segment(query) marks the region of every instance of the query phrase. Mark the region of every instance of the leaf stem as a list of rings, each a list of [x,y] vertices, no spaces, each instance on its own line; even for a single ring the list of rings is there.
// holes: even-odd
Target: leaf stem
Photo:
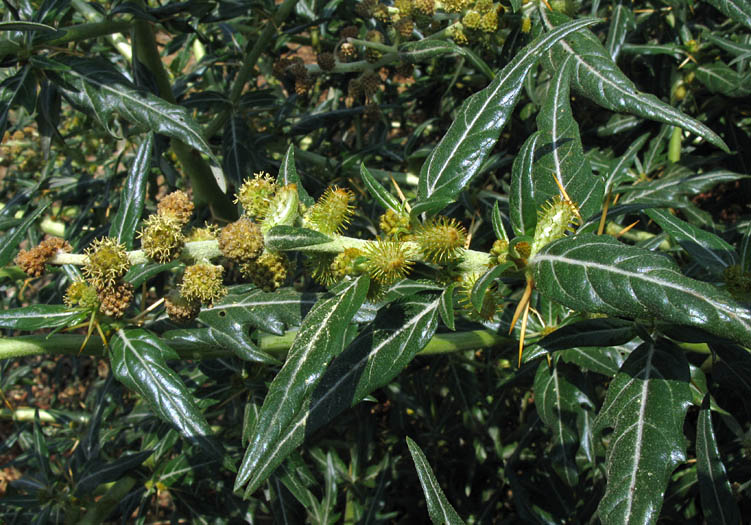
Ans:
[[[250,39],[248,44],[250,48],[247,53],[240,69],[232,85],[229,97],[230,101],[233,106],[238,102],[245,86],[261,54],[271,41],[278,28],[284,21],[290,13],[296,4],[298,0],[284,0],[270,21],[266,23],[261,35],[256,40]],[[206,130],[206,136],[211,137],[217,133],[224,125],[232,112],[229,110],[224,110],[217,115],[209,124]]]

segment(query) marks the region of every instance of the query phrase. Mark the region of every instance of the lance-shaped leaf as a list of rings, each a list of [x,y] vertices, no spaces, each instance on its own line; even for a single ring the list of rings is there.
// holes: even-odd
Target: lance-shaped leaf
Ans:
[[[746,343],[751,337],[751,311],[710,284],[689,278],[681,274],[677,265],[669,258],[651,251],[623,244],[611,237],[587,234],[555,240],[536,254],[531,262],[537,289],[547,297],[575,310],[638,318],[655,318],[673,323],[696,326],[717,335]]]
[[[581,215],[586,218],[599,211],[602,205],[605,184],[602,178],[594,175],[589,162],[584,153],[577,123],[574,119],[570,103],[569,86],[574,62],[571,56],[566,56],[560,65],[550,85],[547,96],[537,119],[537,124],[541,134],[537,144],[533,166],[532,183],[534,187],[534,197],[537,210],[541,209],[545,203],[555,196],[560,194],[559,185],[564,187],[568,195],[579,207]]]
[[[517,236],[528,235],[533,235],[536,226],[538,210],[535,195],[535,186],[533,182],[533,169],[536,150],[541,138],[541,133],[537,131],[528,137],[523,144],[514,161],[512,168],[511,190],[509,197],[509,216],[513,231]]]
[[[604,525],[644,524],[656,522],[671,473],[685,458],[685,438],[683,434],[683,422],[691,399],[689,366],[683,352],[662,339],[656,343],[645,343],[632,352],[609,386],[604,404],[595,422],[595,433],[612,427],[606,461],[607,487],[598,508],[599,516]]]
[[[436,330],[440,296],[430,295],[418,296],[402,303],[393,303],[380,310],[375,320],[365,331],[352,341],[342,353],[336,357],[323,374],[318,385],[297,413],[294,420],[288,424],[280,439],[272,443],[258,462],[248,483],[248,493],[255,491],[283,460],[304,441],[305,437],[326,424],[342,411],[358,403],[374,390],[387,384],[407,366],[419,351],[427,345]]]
[[[697,262],[706,269],[712,272],[720,273],[727,267],[738,263],[738,258],[733,247],[717,235],[699,228],[682,220],[663,209],[647,209],[643,211],[653,220]]]
[[[78,309],[71,309],[63,305],[33,305],[29,306],[7,310],[0,312],[0,328],[4,328],[27,331],[55,328],[61,328],[74,325],[81,322],[89,316],[88,312]]]
[[[576,453],[579,446],[579,438],[576,426],[577,417],[581,411],[595,408],[585,393],[572,381],[567,376],[565,372],[574,373],[567,369],[555,358],[550,366],[544,361],[540,363],[534,381],[535,403],[538,414],[547,427],[552,431],[553,445],[551,458],[553,469],[568,486],[575,487],[578,483],[578,470],[575,459]]]
[[[368,276],[362,276],[346,284],[335,296],[319,301],[305,318],[288,354],[286,362],[272,382],[259,414],[255,429],[235,482],[235,490],[238,490],[251,480],[262,465],[270,447],[282,438],[288,425],[296,416],[306,399],[315,388],[331,359],[342,350],[346,329],[365,298],[369,284]],[[258,485],[254,483],[245,491],[248,496]]]
[[[142,396],[150,405],[159,417],[175,426],[184,437],[199,444],[216,455],[222,454],[211,439],[212,432],[210,427],[192,395],[178,374],[165,364],[167,360],[179,358],[178,354],[162,340],[151,332],[141,329],[120,329],[110,342],[112,370],[116,378],[127,387]]]
[[[448,202],[453,201],[458,194],[474,177],[497,140],[518,99],[525,77],[543,53],[562,38],[574,31],[594,23],[593,19],[581,19],[561,26],[535,40],[519,52],[498,74],[486,88],[468,98],[462,105],[449,129],[423,165],[421,170],[418,188],[418,203],[420,211],[438,212]]]
[[[747,0],[707,0],[709,4],[713,6],[724,14],[740,24],[742,24],[751,29],[751,3]]]
[[[621,50],[623,44],[629,31],[636,29],[636,22],[631,8],[626,6],[619,2],[615,7],[611,16],[610,25],[605,46],[611,59],[615,62]]]
[[[297,184],[298,198],[301,203],[308,207],[314,204],[315,200],[309,195],[303,186],[295,165],[294,149],[294,145],[290,145],[281,163],[278,174],[277,181],[282,187],[291,184]]]
[[[15,74],[4,80],[0,86],[0,137],[4,134],[7,127],[7,121],[10,110],[22,104],[31,113],[33,113],[36,100],[37,81],[33,73],[33,69],[29,64],[21,69]]]
[[[417,444],[408,437],[406,439],[409,450],[416,468],[421,485],[426,498],[429,516],[434,525],[454,525],[465,524],[449,502],[439,485],[434,473],[425,455]]]
[[[253,174],[255,170],[254,156],[251,131],[247,123],[247,119],[238,114],[233,114],[226,122],[222,136],[222,169],[234,185],[239,186],[245,178]]]
[[[715,523],[723,525],[736,525],[742,522],[738,506],[732,492],[731,486],[717,444],[711,418],[710,395],[706,393],[699,413],[697,425],[696,450],[698,481],[703,513],[708,523]]]
[[[70,100],[77,105],[91,111],[104,127],[110,131],[110,121],[115,113],[134,124],[144,127],[149,130],[180,140],[212,158],[214,162],[218,164],[202,134],[200,126],[195,122],[186,108],[168,102],[144,90],[137,88],[107,62],[98,59],[60,56],[58,60],[65,66],[65,71],[51,72],[59,74],[62,80],[59,86]]]
[[[400,212],[402,207],[398,200],[379,183],[371,174],[366,167],[364,163],[362,163],[360,169],[360,175],[369,193],[383,208],[387,210],[389,209],[396,213]]]
[[[740,97],[744,97],[751,94],[751,86],[749,82],[747,73],[739,73],[724,63],[722,62],[713,62],[708,64],[704,64],[695,69],[696,78],[712,92],[735,98]]]
[[[132,249],[135,232],[142,215],[149,171],[151,166],[154,137],[153,133],[149,133],[139,147],[133,160],[126,180],[121,192],[118,210],[111,224],[109,235],[125,245],[127,249]]]
[[[282,335],[289,326],[298,326],[319,298],[319,294],[301,293],[289,288],[280,289],[274,292],[265,292],[256,288],[249,288],[245,286],[229,287],[229,293],[220,300],[209,306],[203,308],[198,318],[201,323],[222,330],[229,322],[238,325],[243,331],[248,331],[252,328],[258,329],[278,335]]]
[[[629,113],[645,118],[681,127],[698,135],[727,152],[729,148],[719,136],[702,123],[688,116],[662,101],[653,95],[639,92],[632,81],[618,68],[598,39],[591,31],[585,29],[569,35],[565,41],[561,41],[548,52],[544,63],[552,72],[568,55],[574,58],[574,73],[572,77],[572,88],[601,106],[612,111]],[[564,14],[540,10],[542,20],[547,28],[552,28],[568,20]]]

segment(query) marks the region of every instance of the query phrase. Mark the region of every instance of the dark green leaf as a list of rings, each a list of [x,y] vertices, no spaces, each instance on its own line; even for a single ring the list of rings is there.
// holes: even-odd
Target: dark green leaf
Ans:
[[[558,43],[548,54],[547,66],[554,70],[556,65],[562,63],[566,56],[572,56],[574,60],[574,73],[572,77],[572,86],[574,90],[589,98],[601,106],[612,111],[631,113],[645,118],[679,126],[698,135],[727,152],[729,148],[720,137],[705,125],[686,115],[652,95],[639,92],[632,81],[622,73],[608,55],[598,39],[591,31],[584,29],[568,36],[566,40]],[[565,15],[544,10],[540,12],[546,27],[551,28],[569,19]]]
[[[3,22],[0,22],[0,32],[7,31],[32,31],[55,32],[59,31],[56,28],[42,23],[26,21],[7,21]]]
[[[453,331],[455,330],[454,303],[454,293],[455,289],[458,285],[458,283],[453,283],[445,289],[441,296],[441,298],[439,310],[442,321],[446,327]]]
[[[720,273],[729,266],[737,264],[738,257],[731,245],[713,233],[705,231],[676,217],[665,210],[653,208],[644,210],[644,213],[657,223],[661,228],[704,268],[712,272]]]
[[[524,78],[544,52],[562,38],[581,28],[591,25],[596,21],[589,19],[580,19],[561,26],[537,39],[520,51],[499,73],[488,87],[468,98],[462,105],[445,135],[422,166],[418,188],[418,199],[423,211],[438,212],[442,208],[441,201],[452,201],[468,184],[475,175],[497,140],[499,135],[514,107],[522,88]]]
[[[50,201],[44,201],[33,211],[27,215],[21,223],[13,230],[5,235],[0,240],[0,267],[7,265],[13,258],[16,253],[16,250],[19,244],[23,239],[28,229],[50,205]]]
[[[227,295],[212,305],[203,308],[199,316],[199,321],[209,326],[224,327],[229,323],[240,326],[239,330],[247,331],[254,328],[278,335],[282,335],[287,328],[298,326],[319,298],[317,294],[301,293],[289,288],[280,289],[274,292],[265,292],[257,288],[231,287]]]
[[[152,455],[152,449],[132,454],[124,454],[117,459],[108,463],[104,463],[100,461],[91,461],[76,480],[75,491],[81,496],[88,494],[102,484],[118,480],[127,472],[141,465],[146,459]]]
[[[363,163],[362,162],[360,169],[360,175],[366,188],[372,197],[385,209],[390,209],[396,213],[400,213],[402,207],[399,201],[389,192],[372,176]]]
[[[305,247],[315,245],[326,243],[332,240],[329,236],[314,230],[299,227],[279,225],[272,228],[265,237],[265,243],[271,250],[280,251],[298,250]]]
[[[534,187],[534,202],[537,210],[542,209],[543,205],[555,196],[560,195],[559,185],[564,187],[568,195],[579,207],[581,215],[586,218],[599,211],[602,207],[605,183],[603,179],[593,174],[588,160],[584,155],[578,126],[573,117],[570,101],[569,86],[574,61],[572,56],[566,56],[560,65],[550,85],[545,102],[537,118],[537,123],[540,134],[537,144],[533,166],[532,183]]]
[[[736,22],[744,25],[748,28],[751,28],[751,4],[746,0],[707,0],[709,4],[713,6]]]
[[[186,108],[169,103],[164,100],[134,86],[107,62],[98,59],[63,56],[57,56],[58,60],[67,67],[67,71],[61,74],[64,83],[59,86],[70,100],[79,106],[88,109],[108,131],[112,132],[110,122],[115,113],[133,123],[154,132],[178,139],[210,157],[217,165],[218,163],[202,134],[201,128],[194,120]]]
[[[671,473],[685,458],[686,441],[683,432],[683,422],[691,399],[688,364],[682,351],[663,340],[656,343],[645,343],[633,352],[610,384],[604,404],[595,422],[595,431],[599,432],[608,427],[613,429],[609,442],[606,464],[607,488],[597,508],[603,525],[656,523]]]
[[[453,525],[464,524],[464,522],[459,516],[446,498],[424,454],[418,445],[408,437],[406,439],[409,450],[416,468],[421,485],[426,499],[429,515],[434,525]]]
[[[535,153],[541,141],[541,133],[537,131],[528,137],[523,144],[514,161],[512,169],[511,189],[509,197],[510,219],[513,231],[517,235],[532,235],[535,229],[538,209],[533,180],[533,170],[535,158]]]
[[[737,525],[741,523],[741,516],[728,479],[725,467],[722,461],[711,419],[710,400],[709,393],[704,397],[697,424],[696,449],[697,469],[702,508],[704,516],[708,523],[727,525]]]
[[[134,287],[138,287],[153,277],[167,271],[177,268],[182,264],[178,260],[163,264],[153,263],[143,263],[132,266],[123,278],[124,281],[131,283]]]
[[[110,341],[111,357],[111,365],[115,377],[127,387],[140,395],[147,401],[158,416],[175,426],[186,439],[197,442],[217,455],[222,454],[211,441],[212,432],[210,427],[194,398],[178,374],[166,365],[166,361],[179,358],[176,352],[157,336],[143,329],[120,329]]]
[[[77,309],[71,309],[63,305],[35,305],[7,310],[0,312],[0,328],[6,328],[27,331],[54,328],[61,328],[78,324],[88,317],[88,312]]]
[[[625,6],[619,1],[613,10],[610,21],[605,47],[611,59],[615,62],[617,59],[628,32],[633,31],[636,27],[636,22],[631,7]]]
[[[748,341],[751,336],[751,312],[712,285],[685,277],[672,260],[662,255],[620,243],[611,237],[582,234],[554,241],[536,254],[531,262],[538,290],[548,297],[578,311],[606,313],[610,315],[663,320],[675,323],[699,327],[711,333],[741,341]]]
[[[484,302],[485,295],[489,287],[493,285],[498,277],[507,269],[513,265],[513,263],[506,263],[504,264],[495,266],[486,271],[483,275],[479,277],[473,286],[470,295],[470,301],[475,310],[479,312],[482,311]]]
[[[565,366],[560,365],[557,358],[553,358],[551,365],[544,361],[540,363],[534,380],[535,404],[538,414],[547,427],[553,432],[553,447],[551,457],[553,468],[562,480],[570,487],[575,487],[578,483],[579,475],[575,460],[576,453],[579,446],[579,438],[576,427],[577,415],[583,410],[593,410],[594,406],[585,393],[573,382],[567,376]]]
[[[300,178],[296,170],[294,152],[294,146],[290,145],[281,163],[277,180],[280,185],[285,186],[289,184],[297,184],[299,202],[307,206],[313,205],[315,201],[307,192],[303,186]]]
[[[706,86],[711,92],[718,93],[731,97],[744,97],[751,94],[751,86],[749,82],[747,73],[739,73],[722,62],[716,61],[708,64],[700,65],[695,71],[697,80]]]
[[[617,373],[623,363],[624,359],[618,349],[613,347],[578,347],[565,350],[559,352],[561,358],[564,362],[574,364],[582,369],[612,377]]]
[[[604,347],[624,344],[632,340],[636,335],[633,322],[614,318],[602,318],[598,319],[590,319],[569,324],[554,331],[536,343],[550,352],[579,347]]]
[[[36,96],[37,83],[31,66],[27,65],[10,77],[5,79],[0,86],[0,136],[2,136],[6,131],[9,112],[16,107],[23,105],[31,113],[33,112]]]
[[[133,246],[133,241],[137,226],[141,218],[144,206],[144,201],[146,193],[146,186],[152,162],[152,152],[154,140],[154,133],[149,133],[139,147],[133,160],[120,196],[120,204],[110,227],[109,236],[115,238],[130,250]]]
[[[236,186],[240,186],[245,179],[253,174],[257,168],[254,164],[253,144],[250,129],[247,123],[247,118],[239,114],[233,114],[226,122],[222,136],[222,169],[229,180]]]
[[[250,444],[246,452],[235,482],[235,491],[247,484],[246,495],[250,495],[272,473],[262,465],[269,459],[270,445],[279,442],[289,424],[295,417],[320,380],[322,372],[333,357],[342,350],[347,327],[364,300],[369,286],[369,279],[364,275],[350,282],[335,296],[319,301],[305,318],[289,351],[286,362],[272,382],[261,409]]]
[[[502,240],[508,241],[510,239],[508,235],[503,221],[503,217],[501,213],[500,208],[497,201],[493,203],[493,207],[491,215],[491,220],[493,228],[494,233],[497,239]]]

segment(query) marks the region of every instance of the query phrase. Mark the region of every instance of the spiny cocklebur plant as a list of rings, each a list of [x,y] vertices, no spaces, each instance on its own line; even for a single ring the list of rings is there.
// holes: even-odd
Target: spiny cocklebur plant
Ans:
[[[748,133],[748,5],[703,5],[700,20],[685,2],[665,7],[470,0],[318,3],[268,0],[249,13],[234,4],[106,4],[103,12],[81,1],[14,7],[3,27],[0,55],[9,69],[2,85],[0,131],[9,128],[0,221],[6,233],[0,251],[4,283],[0,375],[5,417],[20,421],[1,447],[22,476],[0,503],[17,520],[98,522],[108,519],[264,519],[310,523],[402,521],[448,523],[508,521],[654,523],[659,517],[736,524],[748,503],[749,418],[751,235],[743,200],[732,210],[705,212],[698,204],[744,186]],[[42,397],[46,381],[66,379],[72,369],[92,382],[89,396]],[[26,386],[40,410],[24,408]],[[41,157],[22,148],[38,137]],[[585,11],[609,20],[577,16]]]

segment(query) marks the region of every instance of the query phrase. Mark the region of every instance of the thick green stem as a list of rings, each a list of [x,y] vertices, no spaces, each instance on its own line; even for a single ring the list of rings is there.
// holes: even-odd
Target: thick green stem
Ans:
[[[79,352],[86,336],[74,334],[54,334],[47,336],[28,335],[9,338],[0,338],[0,359],[14,358],[27,356],[48,354],[57,355],[77,355],[104,356],[104,349],[101,340],[93,335],[83,350]],[[488,330],[436,334],[419,354],[430,355],[493,347],[502,344],[513,342],[512,337],[497,334]],[[174,340],[166,342],[184,359],[203,359],[229,357],[235,354],[230,349],[208,347],[198,350],[194,344],[184,344]],[[297,335],[297,331],[288,331],[283,336],[261,335],[259,343],[260,349],[271,354],[282,355],[286,353]]]
[[[209,205],[215,217],[230,221],[237,217],[236,209],[228,195],[221,191],[214,177],[210,166],[206,160],[195,150],[179,140],[173,139],[171,145],[182,167],[189,179],[195,200],[197,205]],[[170,81],[158,50],[154,33],[150,23],[144,20],[135,20],[134,25],[134,40],[136,55],[138,59],[154,76],[161,97],[167,101],[174,104],[175,100]]]
[[[90,414],[81,412],[72,412],[60,410],[55,410],[51,411],[39,409],[32,407],[18,407],[14,409],[0,409],[0,419],[8,420],[29,422],[35,420],[35,415],[38,409],[39,415],[39,421],[42,423],[57,423],[63,420],[71,421],[82,424],[87,424],[90,420]]]
[[[98,23],[104,21],[104,17],[95,9],[86,2],[82,0],[71,0],[71,5],[83,16],[91,23]],[[118,33],[113,32],[107,35],[108,38],[113,46],[130,62],[132,59],[132,49],[130,45],[124,37]]]
[[[268,45],[275,34],[278,28],[286,19],[296,4],[298,0],[285,0],[278,8],[271,20],[267,22],[261,34],[257,39],[248,41],[249,48],[242,65],[234,81],[231,89],[229,98],[232,105],[236,104],[242,94],[244,87],[248,80],[261,54]],[[231,111],[226,110],[219,113],[209,124],[206,131],[206,136],[210,137],[217,133],[224,125],[230,115]]]
[[[317,244],[299,248],[296,251],[315,253],[340,253],[349,248],[356,248],[362,251],[377,241],[359,239],[342,236],[337,236],[327,243]],[[186,262],[217,258],[222,255],[217,241],[198,241],[186,243],[181,254],[180,259]],[[461,250],[462,261],[459,265],[459,269],[464,272],[483,272],[487,269],[490,262],[490,257],[488,253],[472,250]],[[78,265],[85,265],[88,256],[81,254],[74,254],[60,253],[47,262],[57,265],[67,264]],[[425,262],[420,252],[417,244],[413,242],[405,242],[404,244],[411,260]],[[141,249],[128,252],[129,261],[133,264],[138,264],[150,261]]]

